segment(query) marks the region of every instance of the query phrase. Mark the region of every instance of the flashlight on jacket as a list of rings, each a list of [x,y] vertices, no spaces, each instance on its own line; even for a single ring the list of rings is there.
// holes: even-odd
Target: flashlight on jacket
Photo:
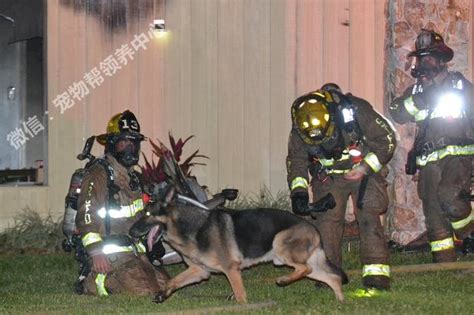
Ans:
[[[447,92],[449,93],[442,94],[437,101],[435,108],[431,117],[450,118],[459,118],[463,116],[464,112],[464,103],[462,97],[459,93],[451,92]]]

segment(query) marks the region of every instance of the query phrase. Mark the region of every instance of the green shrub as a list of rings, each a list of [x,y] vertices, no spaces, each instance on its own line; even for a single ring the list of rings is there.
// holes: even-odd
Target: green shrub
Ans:
[[[279,191],[274,197],[268,188],[265,187],[261,189],[259,194],[250,194],[243,196],[239,197],[228,205],[229,208],[237,209],[256,208],[274,208],[278,209],[287,210],[290,208],[290,202],[289,193],[286,191]]]
[[[28,251],[39,252],[55,252],[61,250],[61,243],[64,237],[62,233],[60,220],[55,221],[50,215],[43,219],[38,213],[26,207],[23,212],[15,216],[13,226],[8,228],[0,234],[0,251],[3,252],[13,251],[18,252]]]

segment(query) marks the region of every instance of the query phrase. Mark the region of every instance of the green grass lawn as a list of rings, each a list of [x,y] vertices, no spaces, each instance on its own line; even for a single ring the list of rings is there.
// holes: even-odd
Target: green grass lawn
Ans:
[[[72,287],[77,271],[77,266],[71,254],[50,254],[46,255],[20,254],[2,254],[0,258],[0,313],[23,313],[27,312],[64,314],[117,313],[156,313],[161,312],[182,313],[187,310],[189,314],[230,313],[275,314],[474,314],[474,270],[445,271],[412,273],[394,273],[391,291],[380,296],[368,298],[359,298],[351,295],[360,286],[360,276],[352,276],[349,284],[344,287],[346,301],[342,304],[337,302],[332,291],[325,289],[316,289],[311,280],[303,280],[284,288],[274,285],[274,279],[278,276],[286,273],[290,270],[286,268],[275,268],[270,264],[261,265],[242,272],[250,305],[240,309],[234,302],[225,299],[232,291],[223,275],[215,275],[208,281],[181,289],[162,304],[151,303],[151,298],[119,295],[104,298],[74,295]],[[393,255],[392,260],[394,265],[404,265],[430,262],[429,252],[411,254],[397,253]],[[345,253],[345,270],[359,269],[360,265],[357,258],[357,250],[354,245],[351,251]],[[182,264],[168,267],[169,272],[174,275],[183,270]],[[474,261],[474,255],[462,257],[463,261]]]

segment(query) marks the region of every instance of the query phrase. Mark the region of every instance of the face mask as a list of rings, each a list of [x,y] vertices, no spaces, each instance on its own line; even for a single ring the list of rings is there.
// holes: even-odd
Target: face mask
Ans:
[[[130,143],[120,150],[115,152],[114,156],[117,160],[118,162],[127,167],[129,167],[137,164],[139,160],[140,147],[140,143],[133,144],[135,143]]]
[[[114,145],[114,149],[112,153],[119,163],[126,167],[130,167],[137,164],[139,160],[140,148],[140,143],[141,139],[136,139],[138,138],[128,135],[121,135]]]
[[[417,78],[422,78],[424,77],[429,79],[433,79],[442,69],[439,61],[436,57],[429,55],[416,58],[416,63],[412,66],[411,73],[412,77]]]

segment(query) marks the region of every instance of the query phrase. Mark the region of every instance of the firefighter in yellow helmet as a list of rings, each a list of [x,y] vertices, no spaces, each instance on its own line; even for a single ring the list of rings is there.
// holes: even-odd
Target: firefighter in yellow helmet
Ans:
[[[81,194],[78,201],[78,212],[76,218],[76,224],[86,251],[91,260],[92,270],[83,281],[83,290],[85,294],[104,295],[123,292],[140,295],[153,295],[165,289],[168,277],[164,271],[157,271],[147,258],[145,246],[140,241],[129,236],[129,230],[133,223],[143,215],[143,210],[146,202],[138,175],[133,168],[138,162],[140,151],[140,144],[145,138],[140,132],[140,126],[134,114],[127,110],[112,117],[107,126],[107,132],[97,137],[98,142],[105,146],[105,155],[95,160],[91,166],[87,167],[81,187]]]
[[[395,131],[383,116],[377,113],[367,101],[349,94],[342,94],[337,84],[325,84],[322,89],[304,95],[296,99],[291,107],[292,127],[289,138],[287,161],[287,179],[291,194],[292,211],[297,215],[312,215],[321,234],[323,245],[329,260],[340,268],[342,264],[341,251],[347,201],[350,195],[357,202],[357,208],[355,212],[359,227],[360,237],[360,257],[363,267],[363,289],[389,289],[390,283],[389,252],[379,216],[386,211],[388,204],[385,179],[386,171],[384,167],[392,157],[396,143]],[[308,208],[308,187],[312,187],[313,197],[320,205],[322,198],[333,201],[322,203],[331,207]]]
[[[453,57],[453,50],[446,45],[441,35],[431,30],[423,30],[418,34],[415,44],[415,50],[407,56],[416,58],[411,74],[417,80],[415,84],[408,87],[402,95],[394,100],[390,106],[391,117],[398,123],[403,124],[410,122],[416,123],[418,129],[413,148],[408,155],[406,170],[409,175],[417,174],[418,184],[418,193],[422,201],[428,235],[434,262],[449,262],[456,261],[453,234],[460,240],[464,239],[464,251],[474,253],[474,238],[471,234],[474,230],[474,213],[471,207],[470,198],[472,158],[474,154],[474,135],[473,131],[474,113],[473,109],[474,93],[473,85],[460,73],[448,71],[447,64]]]

